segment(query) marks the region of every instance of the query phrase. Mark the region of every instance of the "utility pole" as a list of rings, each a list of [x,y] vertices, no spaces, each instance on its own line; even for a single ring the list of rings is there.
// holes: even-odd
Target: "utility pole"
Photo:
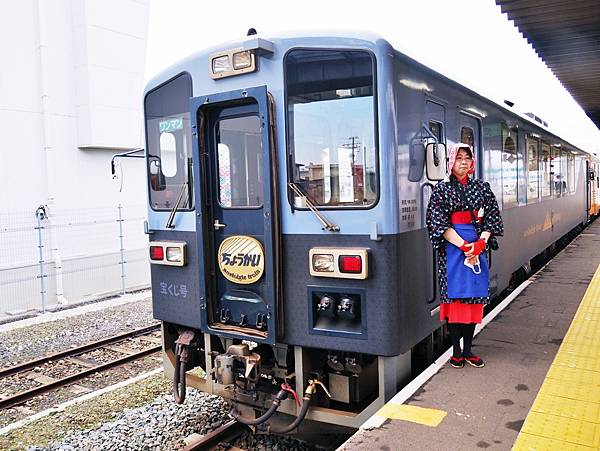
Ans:
[[[354,166],[355,162],[355,150],[357,147],[360,148],[359,136],[351,136],[347,139],[351,142],[343,144],[342,143],[342,147],[351,149],[352,162],[352,166]]]

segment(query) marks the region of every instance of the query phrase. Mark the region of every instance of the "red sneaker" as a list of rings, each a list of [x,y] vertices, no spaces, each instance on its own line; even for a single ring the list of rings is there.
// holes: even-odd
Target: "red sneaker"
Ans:
[[[484,367],[485,365],[484,361],[479,357],[474,355],[472,355],[464,358],[465,361],[472,366],[478,368]]]
[[[464,366],[464,358],[462,357],[456,357],[452,356],[450,359],[450,365],[455,368],[463,368]]]

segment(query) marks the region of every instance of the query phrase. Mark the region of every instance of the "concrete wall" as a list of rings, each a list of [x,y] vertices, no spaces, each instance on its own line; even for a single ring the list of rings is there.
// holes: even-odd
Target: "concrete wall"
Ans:
[[[122,163],[123,176],[114,180],[110,173],[110,160],[114,153],[143,146],[142,96],[149,8],[149,0],[0,0],[0,59],[2,66],[0,75],[0,247],[0,311],[19,309],[19,292],[29,283],[35,285],[28,275],[39,262],[35,212],[38,205],[47,205],[48,219],[44,220],[45,258],[48,264],[48,281],[62,274],[62,262],[70,262],[70,275],[97,267],[92,262],[120,251],[117,205],[121,204],[130,217],[126,250],[138,255],[146,242],[142,227],[146,198],[145,178],[142,160],[127,160]],[[90,290],[77,281],[65,284],[80,287],[61,299],[73,302],[84,293],[112,292],[120,287],[119,256],[116,269],[119,273],[116,282],[97,283],[103,278],[102,272],[114,272],[115,268],[96,270],[96,277],[89,277]],[[147,264],[140,265],[130,277],[139,285],[149,282]],[[48,291],[48,304],[61,300]],[[96,215],[113,219],[94,224]]]

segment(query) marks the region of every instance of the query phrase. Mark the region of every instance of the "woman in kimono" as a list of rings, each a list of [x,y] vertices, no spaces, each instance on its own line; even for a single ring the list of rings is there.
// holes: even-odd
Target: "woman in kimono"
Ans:
[[[448,169],[449,177],[436,185],[432,192],[426,215],[426,221],[430,238],[437,254],[440,301],[440,321],[448,321],[448,328],[453,347],[453,354],[449,362],[453,367],[462,368],[466,362],[475,367],[484,367],[484,360],[472,353],[471,347],[476,324],[482,321],[484,305],[489,303],[489,272],[485,250],[489,247],[496,250],[498,246],[495,236],[503,235],[503,225],[496,199],[488,183],[468,176],[474,174],[475,160],[471,147],[467,144],[459,143],[451,147],[448,158]],[[463,350],[459,345],[463,336]]]

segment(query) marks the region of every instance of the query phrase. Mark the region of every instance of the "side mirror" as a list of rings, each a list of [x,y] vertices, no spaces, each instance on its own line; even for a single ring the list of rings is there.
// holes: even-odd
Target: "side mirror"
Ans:
[[[425,147],[421,140],[415,140],[410,144],[409,153],[409,172],[408,177],[409,181],[414,182],[420,181],[423,175],[424,168],[425,152]]]
[[[446,175],[446,165],[447,157],[445,144],[433,142],[429,142],[426,146],[425,155],[426,153],[426,171],[428,179],[434,181],[440,181],[444,179]]]
[[[161,161],[159,157],[153,156],[148,156],[148,165],[149,175],[151,187],[154,191],[161,191],[166,189],[166,184],[164,176],[161,169]]]

